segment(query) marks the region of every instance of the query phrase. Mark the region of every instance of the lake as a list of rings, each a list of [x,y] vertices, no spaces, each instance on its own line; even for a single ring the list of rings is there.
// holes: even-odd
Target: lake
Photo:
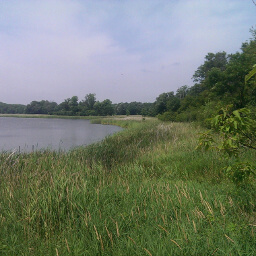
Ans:
[[[40,118],[26,118],[4,117],[0,117],[0,151],[10,151],[31,152],[35,150],[47,149],[59,151],[60,150],[67,151],[75,147],[88,145],[102,140],[107,136],[119,131],[123,129],[119,127],[111,125],[91,124],[90,120],[76,119],[62,119]]]

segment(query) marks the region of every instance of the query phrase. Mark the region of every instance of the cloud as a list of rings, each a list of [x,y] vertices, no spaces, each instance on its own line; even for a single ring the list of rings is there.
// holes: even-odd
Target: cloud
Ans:
[[[253,24],[255,16],[255,11],[250,3],[245,3],[238,0],[231,1],[189,0],[179,1],[159,0],[118,1],[112,0],[107,1],[99,0],[90,1],[74,0],[47,0],[43,1],[31,0],[10,0],[0,2],[0,84],[1,90],[0,101],[11,103],[28,103],[33,100],[49,99],[59,102],[76,94],[81,99],[88,93],[96,93],[97,99],[102,100],[108,98],[114,102],[129,101],[153,101],[160,93],[175,90],[185,84],[192,85],[191,77],[198,66],[202,64],[204,56],[209,52],[226,51],[230,53],[238,50],[242,42],[249,38],[249,29]]]

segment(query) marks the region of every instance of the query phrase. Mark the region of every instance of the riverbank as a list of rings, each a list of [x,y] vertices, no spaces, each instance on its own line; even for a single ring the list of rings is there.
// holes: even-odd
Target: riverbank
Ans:
[[[104,116],[73,116],[55,115],[35,114],[0,114],[0,117],[6,117],[25,118],[44,118],[63,119],[80,119],[91,120],[93,124],[94,123],[100,123],[104,124],[103,120],[106,119],[108,120],[104,123],[107,124],[110,120],[133,121],[138,121],[151,120],[155,120],[158,118],[152,117],[144,117],[141,115],[128,115],[130,116],[124,115]]]
[[[0,114],[0,117],[8,117],[25,118],[51,118],[68,119],[86,119],[86,120],[99,118],[100,117],[92,116],[71,116],[53,115],[35,114]]]
[[[147,119],[131,120],[102,119],[101,123],[118,125],[128,128],[105,139],[101,142],[65,153],[47,152],[37,152],[29,154],[0,154],[0,191],[1,195],[0,230],[0,255],[206,255],[253,255],[256,249],[256,240],[255,185],[241,189],[237,188],[227,179],[222,170],[226,163],[216,152],[195,151],[198,135],[203,129],[189,123],[162,123],[156,120]],[[249,151],[244,154],[244,159],[255,159],[255,153]]]

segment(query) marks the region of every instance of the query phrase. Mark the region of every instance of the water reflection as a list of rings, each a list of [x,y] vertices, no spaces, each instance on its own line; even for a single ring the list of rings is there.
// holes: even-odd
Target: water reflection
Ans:
[[[109,125],[91,124],[89,120],[73,119],[58,119],[36,118],[24,118],[0,117],[0,151],[11,151],[15,150],[25,152],[30,152],[34,150],[46,149],[55,150],[68,150],[74,147],[86,145],[99,141],[105,138],[105,137],[121,130],[120,127]]]

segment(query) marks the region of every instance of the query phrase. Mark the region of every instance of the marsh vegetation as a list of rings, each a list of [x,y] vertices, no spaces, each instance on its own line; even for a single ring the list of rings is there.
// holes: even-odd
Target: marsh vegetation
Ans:
[[[103,122],[119,125],[126,129],[100,142],[65,153],[58,153],[49,151],[26,154],[16,154],[4,153],[0,155],[0,192],[1,196],[0,213],[0,255],[137,255],[254,255],[256,248],[256,200],[255,179],[246,187],[236,187],[225,175],[222,170],[231,159],[224,159],[215,151],[194,150],[198,143],[198,134],[205,130],[193,124],[183,123],[164,123],[154,120],[124,120],[104,119]],[[256,158],[255,152],[248,150],[240,157],[252,161]]]

